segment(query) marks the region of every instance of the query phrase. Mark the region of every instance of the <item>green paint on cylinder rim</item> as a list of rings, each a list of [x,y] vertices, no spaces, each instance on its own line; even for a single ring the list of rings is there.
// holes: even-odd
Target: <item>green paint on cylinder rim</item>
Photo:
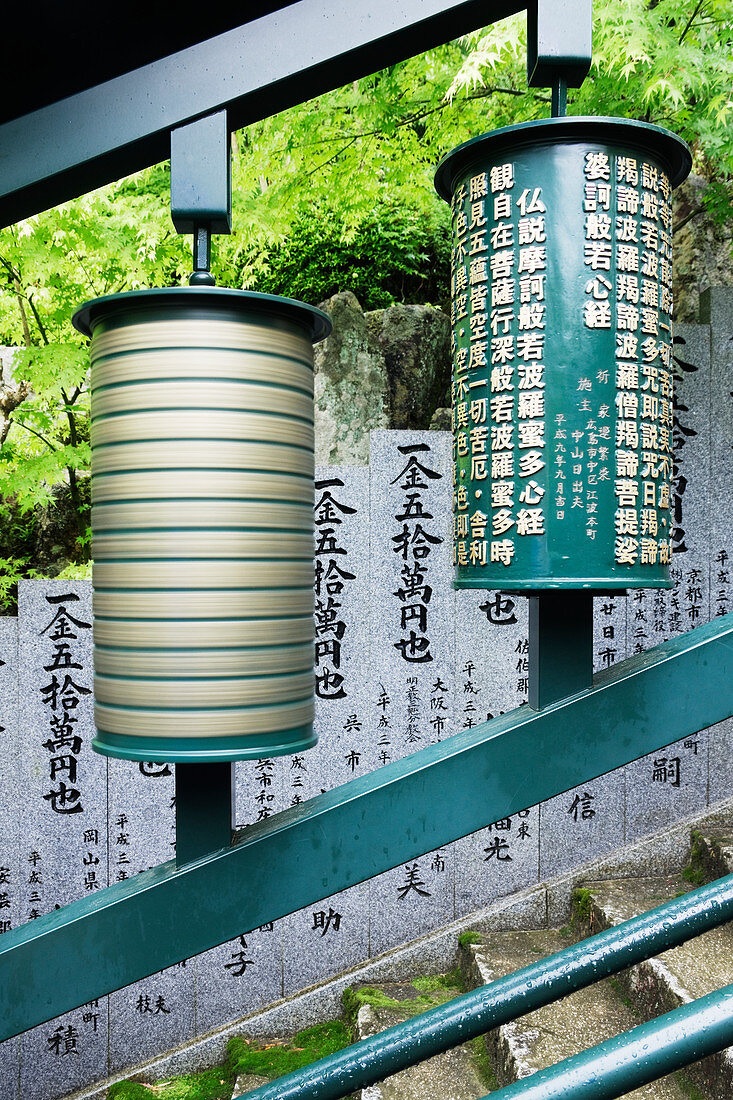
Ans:
[[[594,141],[603,145],[615,144],[626,145],[656,156],[664,162],[673,189],[686,179],[692,167],[692,155],[688,145],[679,137],[665,128],[636,120],[605,116],[567,116],[530,121],[500,128],[468,140],[449,152],[440,162],[434,176],[435,188],[441,198],[450,203],[457,179],[482,162],[496,150],[505,146],[517,151],[524,146],[583,144]]]
[[[248,291],[206,286],[149,289],[104,296],[84,303],[72,317],[73,326],[86,337],[98,330],[103,331],[109,327],[116,328],[145,321],[157,322],[178,318],[183,314],[190,320],[230,319],[239,323],[250,323],[272,328],[295,326],[306,333],[312,342],[318,342],[329,335],[332,327],[330,319],[323,311],[294,299]]]
[[[98,729],[92,744],[93,749],[100,754],[110,757],[137,761],[154,762],[164,759],[169,763],[201,763],[259,759],[267,757],[297,754],[317,745],[312,723],[290,729],[252,735],[244,738],[233,735],[229,737],[154,738],[119,734]]]

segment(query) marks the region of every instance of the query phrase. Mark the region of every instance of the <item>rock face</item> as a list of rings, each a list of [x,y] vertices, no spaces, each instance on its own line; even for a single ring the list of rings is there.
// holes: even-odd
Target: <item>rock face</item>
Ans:
[[[732,285],[731,265],[733,250],[733,227],[730,222],[721,225],[711,217],[702,201],[707,185],[706,181],[696,175],[692,175],[674,192],[673,257],[674,318],[676,322],[695,323],[699,320],[699,300],[701,291],[709,287],[722,287]]]
[[[445,402],[450,372],[450,329],[448,317],[441,310],[425,305],[397,305],[364,314],[355,296],[344,290],[321,305],[333,321],[333,334],[315,348],[315,394],[316,462],[320,464],[363,465],[369,462],[369,432],[374,429],[423,429],[428,427],[436,407]]]
[[[449,384],[450,372],[450,320],[441,310],[425,305],[396,305],[366,314],[367,329],[384,358],[387,373],[388,389],[389,426],[393,428],[419,430],[427,428],[437,406],[444,403]]]

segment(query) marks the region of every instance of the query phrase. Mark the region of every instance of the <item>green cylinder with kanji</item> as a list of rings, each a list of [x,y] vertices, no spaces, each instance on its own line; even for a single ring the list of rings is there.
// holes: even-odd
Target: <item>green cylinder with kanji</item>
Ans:
[[[689,148],[671,132],[648,124],[614,118],[554,118],[496,130],[457,147],[438,166],[435,188],[452,205],[452,274],[455,585],[460,588],[497,588],[529,591],[553,588],[606,590],[670,586],[673,395],[671,192],[690,172]]]

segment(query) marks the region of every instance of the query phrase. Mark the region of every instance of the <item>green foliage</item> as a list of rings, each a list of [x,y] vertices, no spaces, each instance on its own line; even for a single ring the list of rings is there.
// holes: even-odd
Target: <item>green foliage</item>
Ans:
[[[299,213],[287,238],[268,251],[262,268],[253,279],[252,288],[258,291],[294,297],[315,305],[342,290],[352,290],[365,310],[387,306],[395,302],[447,302],[449,295],[448,278],[450,259],[450,244],[448,210],[433,209],[422,215],[408,208],[383,206],[350,233],[339,211],[324,208]]]
[[[263,1046],[240,1037],[233,1038],[227,1045],[228,1062],[235,1076],[242,1074],[253,1074],[272,1078],[276,1078],[301,1068],[342,1049],[352,1042],[351,1032],[344,1020],[332,1020],[300,1031],[290,1041]]]

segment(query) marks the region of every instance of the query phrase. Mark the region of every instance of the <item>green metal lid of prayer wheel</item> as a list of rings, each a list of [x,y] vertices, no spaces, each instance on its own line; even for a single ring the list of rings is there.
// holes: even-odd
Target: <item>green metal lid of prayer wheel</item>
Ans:
[[[199,762],[259,758],[300,751],[314,745],[313,612],[313,342],[329,334],[331,321],[321,311],[288,299],[212,287],[190,287],[136,292],[97,299],[82,306],[73,324],[91,339],[91,426],[96,750],[106,755],[144,761]]]
[[[531,122],[485,134],[456,148],[440,163],[435,177],[437,192],[452,205],[453,422],[455,451],[454,503],[456,587],[521,590],[669,587],[672,522],[670,503],[673,460],[671,192],[691,170],[691,152],[678,137],[658,127],[624,119],[572,117]]]

